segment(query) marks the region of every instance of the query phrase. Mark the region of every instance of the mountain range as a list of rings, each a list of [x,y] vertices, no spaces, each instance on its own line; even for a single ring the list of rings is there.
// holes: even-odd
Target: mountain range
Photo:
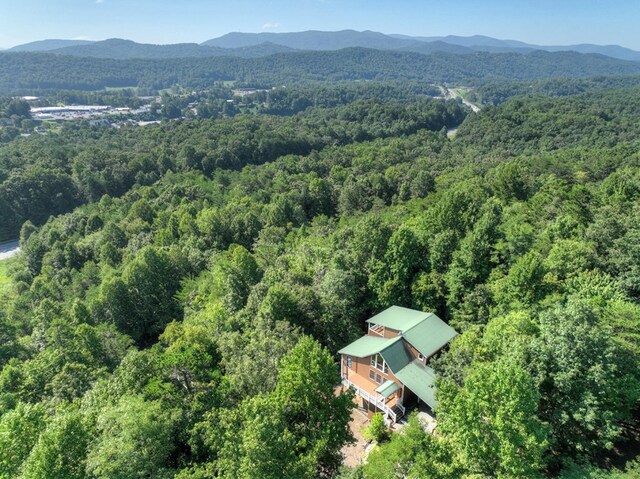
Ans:
[[[200,43],[187,43],[164,45],[143,44],[121,39],[111,39],[100,41],[72,40],[43,40],[15,46],[7,51],[14,52],[47,52],[64,55],[115,59],[204,57],[225,56],[251,58],[299,50],[319,50],[328,51],[354,47],[422,53],[444,52],[458,54],[470,54],[476,52],[509,53],[527,53],[537,50],[553,52],[574,51],[581,53],[595,53],[618,59],[640,61],[640,52],[617,45],[576,44],[563,46],[557,45],[538,45],[512,40],[503,40],[485,36],[423,36],[391,35],[370,31],[343,30],[334,32],[312,31],[285,33],[246,33],[234,32]]]
[[[295,50],[288,47],[267,42],[249,47],[225,48],[201,45],[194,43],[188,43],[161,45],[136,43],[130,40],[118,39],[113,38],[102,41],[77,43],[70,41],[67,45],[64,40],[46,40],[18,46],[7,51],[17,52],[42,52],[83,57],[119,59],[132,59],[137,58],[150,59],[228,56],[234,57],[249,58],[271,55],[277,53],[284,53]]]

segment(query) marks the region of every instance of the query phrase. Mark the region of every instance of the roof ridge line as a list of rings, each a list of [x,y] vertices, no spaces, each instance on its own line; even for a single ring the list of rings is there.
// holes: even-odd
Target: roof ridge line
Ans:
[[[400,332],[400,336],[404,337],[404,335],[416,327],[421,324],[430,317],[436,314],[432,312],[430,312],[422,320],[409,328],[407,330],[403,331]],[[409,342],[408,339],[407,342]]]
[[[379,351],[379,353],[380,353],[390,347],[401,339],[406,339],[402,337],[401,333],[400,335],[396,336],[392,338],[383,338],[389,342],[389,343],[385,348]]]

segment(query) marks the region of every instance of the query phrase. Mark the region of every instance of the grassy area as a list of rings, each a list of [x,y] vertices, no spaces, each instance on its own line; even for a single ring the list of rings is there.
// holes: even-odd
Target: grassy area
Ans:
[[[469,101],[469,95],[471,91],[468,87],[460,87],[456,88],[451,88],[451,91],[456,93],[457,94],[465,100]]]
[[[47,120],[43,120],[41,124],[41,126],[45,128],[47,132],[52,133],[60,133],[62,130],[62,123],[54,122],[56,121]]]

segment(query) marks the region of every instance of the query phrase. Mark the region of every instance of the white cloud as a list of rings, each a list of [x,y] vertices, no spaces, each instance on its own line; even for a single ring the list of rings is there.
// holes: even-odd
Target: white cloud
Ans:
[[[280,26],[279,23],[266,23],[262,26],[262,30],[269,30],[278,28]]]

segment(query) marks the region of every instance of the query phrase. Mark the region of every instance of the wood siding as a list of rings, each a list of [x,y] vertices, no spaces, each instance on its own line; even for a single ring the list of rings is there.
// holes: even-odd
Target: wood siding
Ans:
[[[376,374],[380,374],[384,381],[389,380],[395,381],[401,388],[396,393],[397,398],[402,398],[405,390],[404,384],[398,379],[394,375],[391,370],[386,374],[379,370],[371,366],[371,357],[360,358],[352,357],[352,364],[351,368],[347,368],[347,356],[342,354],[342,370],[343,376],[371,394],[376,395],[375,390],[380,384],[373,380],[369,376],[371,370]],[[414,360],[418,359],[420,353],[412,346],[407,342],[403,340],[404,343]],[[394,337],[398,336],[399,332],[395,330],[385,328],[384,333],[385,337]],[[423,358],[420,363],[425,364],[428,358]],[[377,334],[369,332],[372,336]]]
[[[382,337],[387,338],[392,338],[397,337],[400,333],[399,331],[389,328],[384,328]],[[381,335],[374,332],[368,329],[367,331],[367,335],[372,336],[381,337]]]
[[[361,358],[352,357],[352,368],[347,368],[347,356],[342,354],[342,366],[343,376],[374,396],[376,394],[375,390],[380,384],[370,378],[369,375],[370,371],[374,371],[375,374],[380,374],[383,379],[382,382],[390,380],[394,381],[403,388],[403,384],[394,376],[390,369],[388,374],[385,374],[381,371],[371,366],[371,357]],[[398,398],[402,397],[402,388],[396,392]]]

